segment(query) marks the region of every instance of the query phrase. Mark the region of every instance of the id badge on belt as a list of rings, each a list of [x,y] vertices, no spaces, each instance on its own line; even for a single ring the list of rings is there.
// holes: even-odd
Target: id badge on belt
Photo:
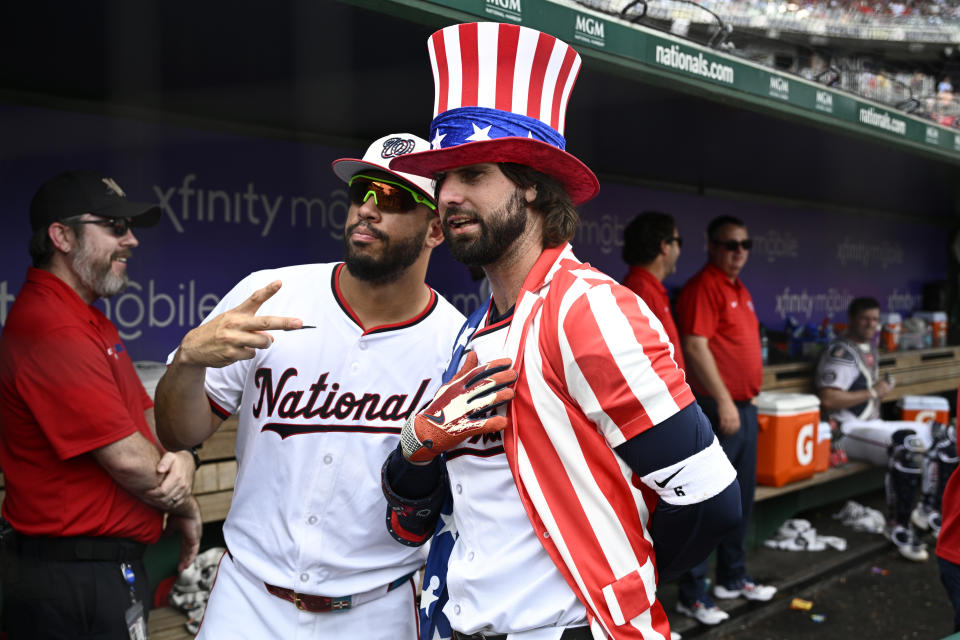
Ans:
[[[135,579],[135,574],[131,566],[127,563],[121,563],[121,569],[125,580],[129,586],[130,594],[131,604],[124,612],[125,622],[130,640],[148,640],[144,612],[143,603],[137,600],[134,587]]]

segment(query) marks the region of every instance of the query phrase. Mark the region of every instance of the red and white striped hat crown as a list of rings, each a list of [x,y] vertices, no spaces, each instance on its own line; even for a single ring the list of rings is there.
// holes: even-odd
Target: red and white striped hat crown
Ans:
[[[429,176],[452,168],[485,162],[512,162],[528,166],[555,178],[563,185],[575,204],[587,201],[599,192],[599,184],[593,172],[565,149],[564,129],[567,104],[580,67],[580,57],[573,48],[555,37],[518,25],[494,23],[470,23],[450,26],[434,33],[427,42],[435,83],[434,117],[430,128],[431,150],[399,157],[391,162],[391,169]]]

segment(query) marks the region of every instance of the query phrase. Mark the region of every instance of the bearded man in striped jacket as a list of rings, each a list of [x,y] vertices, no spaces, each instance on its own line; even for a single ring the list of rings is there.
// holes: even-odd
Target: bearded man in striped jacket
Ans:
[[[591,170],[563,149],[563,115],[581,60],[573,49],[552,36],[515,25],[482,23],[450,26],[432,35],[428,43],[437,89],[431,150],[394,159],[391,168],[434,177],[446,240],[458,261],[483,268],[494,294],[461,330],[446,380],[435,401],[405,424],[400,446],[384,463],[383,484],[388,501],[388,527],[400,543],[422,544],[434,533],[421,599],[421,638],[547,640],[584,638],[669,639],[669,622],[656,596],[657,581],[672,578],[704,558],[721,536],[740,521],[739,490],[734,472],[676,364],[669,336],[644,302],[612,278],[577,260],[570,245],[579,221],[575,206],[595,196],[600,186]],[[488,379],[490,368],[474,377],[469,368],[507,357],[518,375],[512,401],[495,409],[497,415],[471,413],[460,392],[504,393]]]

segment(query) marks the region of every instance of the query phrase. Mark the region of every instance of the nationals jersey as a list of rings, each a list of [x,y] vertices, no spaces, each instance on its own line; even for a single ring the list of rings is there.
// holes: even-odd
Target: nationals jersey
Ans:
[[[473,436],[445,454],[454,506],[453,514],[456,536],[447,569],[448,601],[443,610],[453,628],[465,633],[491,632],[508,633],[548,626],[582,626],[586,624],[586,611],[540,543],[520,499],[504,450],[502,432]],[[490,323],[490,316],[468,343],[467,349],[476,351],[480,363],[502,357],[511,317]],[[507,408],[499,407],[497,413],[504,415]]]
[[[302,593],[337,596],[359,593],[384,585],[420,567],[424,558],[420,550],[396,543],[383,526],[387,506],[380,488],[380,471],[384,460],[397,445],[404,420],[431,399],[439,385],[463,316],[434,290],[423,312],[406,322],[364,329],[338,290],[339,263],[295,266],[250,274],[223,298],[207,319],[239,305],[256,290],[277,279],[283,287],[260,307],[258,315],[293,316],[316,328],[270,332],[276,341],[267,349],[257,349],[255,357],[220,368],[207,368],[205,388],[214,411],[222,417],[238,413],[236,452],[238,471],[231,508],[224,526],[224,538],[234,559],[263,581]]]

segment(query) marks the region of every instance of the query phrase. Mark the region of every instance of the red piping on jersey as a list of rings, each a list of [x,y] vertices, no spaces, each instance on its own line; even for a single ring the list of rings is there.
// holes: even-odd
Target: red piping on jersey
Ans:
[[[432,288],[427,287],[430,294],[430,298],[424,309],[418,314],[409,319],[396,323],[376,326],[369,329],[365,329],[359,318],[346,301],[339,287],[339,275],[346,264],[340,263],[334,268],[331,283],[335,299],[343,310],[354,323],[364,331],[362,335],[366,335],[405,328],[417,324],[429,315],[437,305],[438,300],[436,292]]]
[[[228,419],[232,414],[221,406],[211,398],[208,395],[207,398],[213,412],[219,417],[224,420]]]
[[[355,425],[323,424],[307,424],[276,422],[270,422],[263,425],[261,433],[269,431],[275,432],[283,439],[296,435],[307,435],[319,433],[356,433],[379,434],[400,434],[402,427]]]
[[[486,324],[478,329],[471,338],[472,339],[487,334],[505,327],[508,327],[513,317],[513,310],[506,316],[501,318],[495,322],[491,323],[491,319],[494,315],[494,307],[492,297],[488,304],[488,309],[485,320]]]
[[[448,461],[466,455],[483,458],[487,458],[506,453],[503,446],[496,446],[488,449],[475,449],[467,447],[452,450],[445,453],[445,459]]]

